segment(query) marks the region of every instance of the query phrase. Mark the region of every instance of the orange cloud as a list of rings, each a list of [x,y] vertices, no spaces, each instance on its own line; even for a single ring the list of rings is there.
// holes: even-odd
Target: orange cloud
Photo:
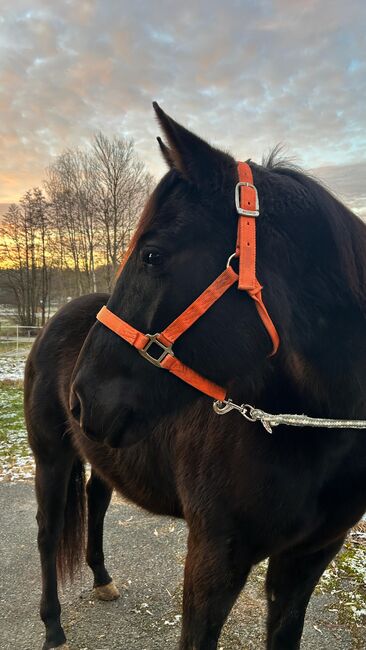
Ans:
[[[291,154],[307,167],[356,164],[366,160],[366,112],[363,105],[366,92],[365,39],[366,3],[360,0],[348,4],[345,12],[343,0],[310,0],[300,5],[289,0],[275,0],[271,3],[241,3],[236,0],[205,0],[178,5],[164,0],[160,3],[119,0],[71,3],[33,0],[31,7],[25,2],[8,3],[2,11],[2,34],[0,42],[0,69],[2,93],[0,100],[0,201],[14,201],[31,186],[41,182],[43,171],[53,157],[67,147],[84,146],[96,130],[135,138],[137,151],[154,175],[159,176],[164,169],[154,142],[158,130],[151,111],[151,100],[160,100],[168,112],[216,144],[232,151],[235,155],[260,160],[261,154],[279,141],[286,143]],[[363,201],[361,193],[354,200]]]

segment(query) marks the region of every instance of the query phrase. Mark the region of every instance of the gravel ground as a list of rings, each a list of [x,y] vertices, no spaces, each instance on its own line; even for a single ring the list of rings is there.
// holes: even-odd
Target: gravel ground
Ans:
[[[183,567],[186,543],[186,529],[184,523],[170,519],[149,515],[118,498],[114,498],[107,515],[105,548],[108,567],[121,591],[121,599],[110,604],[95,600],[90,589],[92,576],[84,568],[73,584],[62,591],[61,596],[64,626],[71,650],[160,650],[164,648],[175,648],[179,637]],[[32,483],[14,483],[0,484],[0,506],[2,517],[0,536],[0,557],[1,609],[0,650],[37,650],[41,648],[44,628],[38,617],[38,605],[40,594],[39,562],[36,547],[35,497]],[[327,592],[314,595],[308,611],[303,640],[302,650],[360,650],[366,646],[365,630],[341,615],[338,609],[339,592],[328,585]],[[263,594],[264,566],[259,566],[252,574],[225,627],[219,647],[223,650],[244,650],[264,648],[265,603]]]

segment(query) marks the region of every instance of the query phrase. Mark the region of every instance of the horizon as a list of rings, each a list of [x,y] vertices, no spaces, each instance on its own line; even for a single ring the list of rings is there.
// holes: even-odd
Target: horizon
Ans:
[[[366,221],[366,185],[363,181],[366,176],[366,163],[361,162],[348,165],[331,165],[322,167],[315,169],[305,169],[302,171],[312,173],[318,181],[327,187],[336,197],[356,214]],[[14,201],[4,202],[0,202],[0,220],[5,215],[11,204],[17,204],[24,193],[32,187],[28,186]],[[166,167],[162,161],[162,167],[161,176],[167,171]],[[42,179],[37,186],[43,188]],[[157,183],[161,178],[156,178]]]

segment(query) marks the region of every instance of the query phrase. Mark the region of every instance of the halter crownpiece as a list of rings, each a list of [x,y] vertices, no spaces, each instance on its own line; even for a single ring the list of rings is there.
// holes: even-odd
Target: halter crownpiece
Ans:
[[[239,162],[237,167],[239,180],[235,188],[235,205],[239,215],[236,248],[235,252],[228,259],[227,267],[192,304],[185,309],[163,332],[155,334],[143,334],[113,313],[104,305],[97,315],[97,319],[136,349],[147,361],[160,368],[167,370],[191,386],[216,400],[225,400],[226,390],[200,375],[177,359],[172,348],[175,341],[195,323],[235,282],[239,290],[246,291],[255,302],[256,309],[272,342],[272,356],[277,352],[279,345],[279,336],[263,302],[262,295],[262,287],[256,276],[256,220],[259,216],[259,205],[258,194],[253,182],[253,175],[248,163]],[[235,272],[230,263],[235,258],[239,259],[239,273]]]

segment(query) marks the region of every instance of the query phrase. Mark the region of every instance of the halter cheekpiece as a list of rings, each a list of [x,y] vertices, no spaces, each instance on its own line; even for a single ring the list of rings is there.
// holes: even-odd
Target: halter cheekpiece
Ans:
[[[256,276],[256,220],[259,216],[259,203],[257,190],[253,183],[253,175],[248,163],[239,162],[237,166],[239,179],[235,188],[235,203],[238,214],[238,224],[236,248],[234,253],[229,257],[226,268],[191,305],[186,308],[163,332],[155,334],[142,333],[117,316],[104,305],[97,315],[97,319],[136,349],[147,361],[160,368],[167,370],[191,386],[216,400],[225,400],[226,390],[200,375],[177,359],[172,348],[175,341],[197,321],[232,285],[237,284],[238,290],[246,291],[255,302],[256,309],[272,342],[272,356],[277,352],[279,345],[279,336],[263,302],[262,295],[262,287]],[[233,258],[238,258],[239,266],[238,273],[230,266]]]

